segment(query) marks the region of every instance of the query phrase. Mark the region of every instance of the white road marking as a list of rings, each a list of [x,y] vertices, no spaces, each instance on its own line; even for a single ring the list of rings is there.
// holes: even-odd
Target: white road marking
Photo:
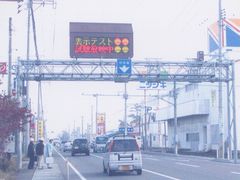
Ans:
[[[95,155],[91,154],[91,156],[101,159],[102,159],[104,158],[100,156],[93,154]]]
[[[176,162],[176,164],[186,166],[193,167],[197,168],[201,166],[191,164],[187,164],[179,162]]]
[[[143,171],[154,174],[160,176],[173,180],[180,180],[180,179],[173,177],[160,173],[145,169],[142,169]],[[103,159],[103,157],[93,154],[91,154],[91,156],[101,159]],[[146,158],[144,159],[148,159],[156,161],[160,161],[158,159],[150,158]]]
[[[232,172],[230,173],[240,175],[240,172]]]
[[[180,180],[180,179],[170,176],[160,173],[149,170],[146,169],[142,169],[143,171],[154,174],[160,176],[173,180]]]
[[[159,159],[153,158],[143,158],[146,159],[155,161],[159,161]]]
[[[145,157],[142,159],[146,159],[156,161],[167,160],[174,161],[178,162],[176,161],[184,162],[188,162],[191,160],[185,159],[181,159],[167,158],[163,158],[159,159],[150,157]]]
[[[87,180],[73,165],[60,153],[55,149],[55,150],[59,156],[63,159],[70,168],[72,168],[72,169],[78,176],[81,180]]]
[[[176,161],[189,162],[191,160],[185,159],[172,159],[174,158],[168,160]]]

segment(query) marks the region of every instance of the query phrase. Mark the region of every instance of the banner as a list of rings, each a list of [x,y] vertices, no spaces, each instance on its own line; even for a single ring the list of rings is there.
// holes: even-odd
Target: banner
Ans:
[[[236,48],[240,47],[240,19],[224,19],[223,22],[222,35],[221,33],[222,41],[222,46],[224,49],[224,47]],[[209,52],[212,52],[218,49],[219,47],[219,27],[218,22],[213,23],[208,29],[208,42]]]
[[[96,129],[97,127],[96,132],[97,135],[101,135],[105,134],[106,130],[105,125],[106,127],[106,122],[105,124],[106,120],[106,116],[105,113],[98,113],[97,116]]]
[[[6,74],[7,72],[7,64],[4,62],[0,62],[0,74]]]

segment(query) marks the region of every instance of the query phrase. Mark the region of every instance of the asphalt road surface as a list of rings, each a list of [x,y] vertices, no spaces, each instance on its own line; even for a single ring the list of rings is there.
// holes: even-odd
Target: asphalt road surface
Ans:
[[[143,158],[143,171],[142,175],[138,175],[134,172],[120,173],[116,173],[112,176],[108,176],[107,174],[103,173],[102,158],[103,153],[90,153],[90,156],[81,155],[77,155],[72,157],[70,152],[65,152],[67,153],[60,152],[71,164],[76,170],[79,175],[88,180],[100,180],[104,179],[125,180],[191,180],[240,180],[240,164],[235,164],[224,162],[219,162],[214,159],[201,157],[183,156],[156,155],[146,154],[142,154]],[[56,155],[55,159],[65,177],[67,178],[67,174],[66,161],[62,160],[64,159],[58,155]],[[69,173],[69,179],[74,180],[80,179],[78,175],[70,168]]]

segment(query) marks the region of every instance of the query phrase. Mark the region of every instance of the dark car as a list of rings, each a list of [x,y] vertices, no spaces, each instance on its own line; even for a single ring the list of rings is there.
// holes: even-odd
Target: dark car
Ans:
[[[73,142],[72,146],[72,150],[71,155],[73,156],[77,153],[85,153],[88,157],[90,153],[90,149],[88,140],[85,138],[77,138],[79,139],[75,139]]]

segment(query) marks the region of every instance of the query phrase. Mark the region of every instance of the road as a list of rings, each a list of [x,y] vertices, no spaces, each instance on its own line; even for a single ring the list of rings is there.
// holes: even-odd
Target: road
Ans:
[[[140,180],[224,180],[228,179],[235,180],[240,180],[240,164],[235,164],[223,162],[219,162],[213,159],[201,157],[183,156],[154,155],[148,154],[143,154],[143,171],[142,175],[138,175],[135,173],[117,173],[112,176],[107,176],[109,175],[103,173],[102,160],[102,153],[91,153],[90,156],[80,155],[76,155],[73,158],[69,152],[64,153],[60,152],[75,168],[85,179],[90,180],[108,179],[123,180],[133,179]],[[56,155],[55,159],[65,177],[66,177],[66,164],[60,155]],[[80,179],[71,169],[70,172],[70,180]]]

